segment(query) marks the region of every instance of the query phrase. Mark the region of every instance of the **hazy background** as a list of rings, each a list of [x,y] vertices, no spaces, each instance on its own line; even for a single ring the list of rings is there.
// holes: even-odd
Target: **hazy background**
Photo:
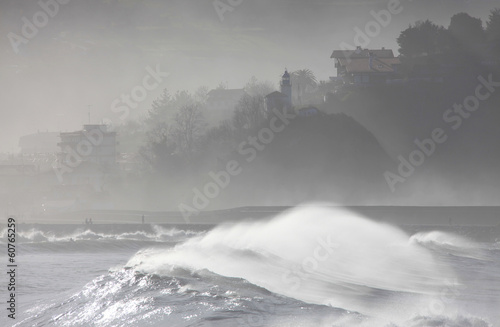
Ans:
[[[370,11],[386,8],[388,1],[282,0],[245,0],[231,12],[226,12],[221,23],[211,0],[193,0],[171,1],[149,0],[142,1],[102,0],[71,1],[65,5],[60,5],[59,13],[26,44],[22,44],[18,55],[14,52],[7,37],[9,31],[21,35],[22,16],[32,21],[33,14],[41,10],[36,1],[1,0],[0,5],[0,95],[0,152],[18,152],[18,137],[38,131],[77,131],[88,119],[88,105],[91,105],[91,121],[97,124],[103,117],[118,118],[110,110],[112,101],[141,83],[146,67],[158,65],[170,74],[156,90],[148,93],[148,98],[132,111],[130,118],[137,118],[144,114],[164,87],[174,92],[180,89],[194,90],[200,86],[216,87],[221,81],[229,88],[242,88],[251,76],[277,83],[284,68],[295,69],[310,68],[320,81],[335,75],[334,63],[329,57],[342,41],[353,44],[354,27],[362,28],[371,20]],[[500,5],[500,1],[416,0],[402,2],[403,10],[369,45],[370,49],[384,46],[397,51],[396,37],[410,24],[422,18],[447,27],[452,14],[464,11],[485,21],[491,8]]]

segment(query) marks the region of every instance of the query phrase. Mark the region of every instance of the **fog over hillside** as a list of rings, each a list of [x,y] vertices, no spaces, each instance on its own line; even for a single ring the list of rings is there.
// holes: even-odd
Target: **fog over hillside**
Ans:
[[[0,14],[1,49],[0,54],[0,86],[2,93],[0,100],[2,151],[18,152],[18,137],[38,130],[61,131],[75,130],[88,120],[88,105],[91,105],[91,120],[96,123],[105,118],[116,119],[110,111],[113,100],[130,91],[147,74],[146,67],[158,65],[170,75],[133,110],[131,117],[139,117],[145,113],[164,87],[174,91],[185,89],[194,90],[203,84],[211,88],[223,82],[230,88],[242,88],[251,76],[276,83],[285,66],[292,70],[306,67],[312,70],[321,81],[336,74],[330,54],[342,41],[353,45],[354,27],[363,28],[372,17],[369,11],[387,8],[388,1],[327,1],[245,0],[232,11],[225,12],[221,21],[212,1],[185,0],[181,1],[106,1],[102,0],[72,1],[60,6],[57,13],[25,44],[20,44],[16,54],[8,37],[9,32],[22,36],[23,16],[30,21],[41,8],[37,1],[2,0]],[[417,20],[429,19],[446,27],[452,14],[463,11],[485,20],[496,1],[415,1],[401,1],[403,9],[369,44],[370,49],[383,47],[398,49],[395,40],[401,30]]]
[[[0,326],[119,326],[232,327],[236,326],[451,327],[492,327],[500,325],[500,0],[0,0],[0,216],[0,241],[4,265]]]
[[[49,0],[29,1],[1,0],[0,5],[0,116],[1,203],[37,212],[46,211],[50,201],[58,210],[88,210],[96,208],[142,210],[178,210],[183,203],[192,206],[198,193],[210,188],[214,173],[228,170],[228,162],[238,162],[231,183],[200,209],[207,210],[249,205],[291,205],[311,201],[328,201],[356,205],[497,205],[500,194],[498,110],[500,67],[500,1],[422,0],[313,0],[309,1],[289,0],[178,0],[172,1],[150,0]],[[84,155],[87,134],[101,130],[106,135]],[[287,113],[297,118],[285,123]],[[274,125],[278,116],[284,130]],[[256,152],[251,159],[243,154]]]

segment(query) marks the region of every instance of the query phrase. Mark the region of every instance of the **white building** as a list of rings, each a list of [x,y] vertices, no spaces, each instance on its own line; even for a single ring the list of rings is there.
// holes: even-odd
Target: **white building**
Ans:
[[[84,162],[101,166],[112,167],[116,165],[117,152],[116,151],[116,133],[108,131],[107,125],[84,125],[84,129],[80,131],[60,133],[61,142],[59,144],[61,151],[60,163],[69,165],[70,167],[74,165],[78,162]]]
[[[38,133],[22,136],[19,141],[19,145],[22,154],[30,154],[28,155],[41,154],[56,153],[58,149],[57,148],[57,142],[59,135],[57,132],[36,132]]]

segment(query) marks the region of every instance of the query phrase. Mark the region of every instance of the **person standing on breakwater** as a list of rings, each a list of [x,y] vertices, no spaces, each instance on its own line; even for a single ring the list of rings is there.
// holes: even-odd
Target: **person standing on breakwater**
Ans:
[[[146,216],[142,215],[142,224],[146,223],[145,222],[145,217]]]

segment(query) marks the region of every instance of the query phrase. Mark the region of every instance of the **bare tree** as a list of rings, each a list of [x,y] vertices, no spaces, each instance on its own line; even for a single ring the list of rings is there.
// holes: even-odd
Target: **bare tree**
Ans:
[[[168,121],[171,114],[171,110],[172,98],[169,93],[167,89],[163,89],[162,95],[153,101],[152,106],[148,113],[147,117],[145,121],[150,128],[154,128],[158,123],[162,121],[164,122]]]
[[[176,114],[174,120],[174,125],[171,132],[176,144],[178,153],[190,157],[195,152],[196,146],[201,138],[206,128],[206,122],[198,104],[188,104],[180,108]]]
[[[236,130],[244,129],[251,130],[257,129],[261,127],[266,118],[264,100],[263,96],[258,96],[244,95],[239,102],[236,108],[233,118],[233,124]]]
[[[267,81],[262,82],[258,81],[256,77],[252,75],[252,77],[247,83],[244,88],[245,92],[250,95],[253,96],[260,96],[264,97],[275,90],[275,88],[271,82]]]
[[[175,145],[170,138],[168,125],[164,122],[159,122],[154,128],[150,129],[146,135],[145,145],[141,147],[139,152],[144,160],[154,172],[167,172],[171,167],[171,161],[172,155],[175,150]]]
[[[207,92],[207,91],[201,88],[193,95],[186,90],[178,91],[174,95],[170,95],[167,89],[164,89],[161,95],[155,100],[153,102],[151,109],[149,110],[145,121],[150,128],[154,128],[160,122],[165,122],[171,125],[174,121],[177,113],[182,107],[195,104],[202,105]]]
[[[207,86],[200,86],[195,92],[193,96],[194,100],[202,105],[205,105],[208,99],[208,96],[209,90]]]

